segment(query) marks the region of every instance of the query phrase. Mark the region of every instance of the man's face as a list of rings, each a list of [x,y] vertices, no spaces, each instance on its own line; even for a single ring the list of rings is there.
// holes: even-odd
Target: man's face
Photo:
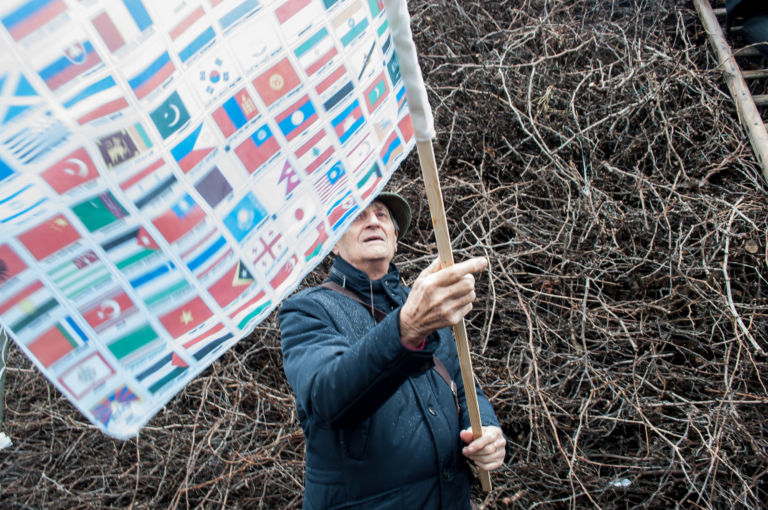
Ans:
[[[350,227],[333,248],[333,253],[339,255],[356,268],[363,270],[368,264],[385,261],[387,266],[392,259],[397,249],[397,233],[388,209],[382,202],[374,201],[353,222]]]

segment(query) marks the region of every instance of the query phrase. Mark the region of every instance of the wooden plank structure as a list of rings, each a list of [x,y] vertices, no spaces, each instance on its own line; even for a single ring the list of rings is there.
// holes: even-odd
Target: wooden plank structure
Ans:
[[[753,47],[746,47],[732,51],[718,17],[725,23],[725,8],[713,9],[709,0],[692,0],[698,13],[724,76],[725,81],[734,100],[739,118],[746,129],[753,151],[761,167],[764,180],[768,185],[768,132],[757,106],[768,106],[768,94],[752,95],[746,80],[755,80],[768,78],[768,69],[754,69],[742,70],[735,57],[757,57],[761,56],[760,52]],[[737,26],[731,30],[737,30]]]

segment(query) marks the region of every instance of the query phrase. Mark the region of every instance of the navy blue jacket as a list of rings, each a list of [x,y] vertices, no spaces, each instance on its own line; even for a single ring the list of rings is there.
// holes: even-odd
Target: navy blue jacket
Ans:
[[[383,278],[375,282],[337,256],[328,278],[355,292],[365,301],[372,299],[374,307],[390,313],[378,325],[369,309],[336,291],[319,287],[303,290],[285,301],[279,314],[285,372],[295,394],[298,414],[306,439],[304,509],[470,509],[470,496],[468,470],[461,452],[460,430],[470,426],[455,343],[449,328],[431,334],[422,351],[405,349],[400,339],[399,312],[410,290],[402,285],[394,264]],[[445,365],[457,385],[461,412],[459,417],[449,386],[432,367],[433,353]],[[477,391],[483,425],[499,425],[491,406],[478,386]]]

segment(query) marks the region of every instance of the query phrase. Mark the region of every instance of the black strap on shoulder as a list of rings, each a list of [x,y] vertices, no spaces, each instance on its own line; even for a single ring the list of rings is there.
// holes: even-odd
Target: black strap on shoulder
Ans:
[[[377,323],[382,321],[388,314],[374,307],[370,304],[365,303],[356,293],[330,280],[325,280],[320,286],[337,292],[348,297],[364,306],[373,316]],[[433,369],[436,371],[449,387],[453,396],[457,411],[459,415],[461,414],[458,400],[457,385],[452,379],[447,369],[439,359],[433,353]]]
[[[356,293],[330,280],[325,280],[320,286],[340,293],[359,303],[369,310],[377,322],[382,321],[388,314],[374,307],[370,304],[365,303]]]

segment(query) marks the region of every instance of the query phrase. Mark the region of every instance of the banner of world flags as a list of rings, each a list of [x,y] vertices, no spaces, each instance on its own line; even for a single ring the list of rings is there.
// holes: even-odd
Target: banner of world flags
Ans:
[[[0,7],[0,325],[60,391],[95,425],[114,438],[131,438],[174,394],[268,315],[326,255],[354,217],[383,186],[414,145],[414,130],[382,0],[7,0]]]

